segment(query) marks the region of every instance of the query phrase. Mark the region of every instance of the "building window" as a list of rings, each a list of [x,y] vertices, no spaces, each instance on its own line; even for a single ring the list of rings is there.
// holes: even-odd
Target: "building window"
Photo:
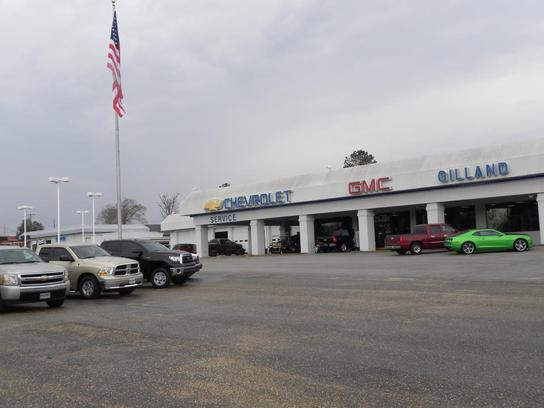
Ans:
[[[456,207],[449,207],[445,209],[445,223],[450,225],[456,229],[460,231],[471,229],[476,227],[475,210],[474,206],[458,206]]]
[[[515,202],[486,205],[486,214],[488,227],[505,232],[526,231],[539,231],[538,208],[536,201],[530,201],[528,202]]]

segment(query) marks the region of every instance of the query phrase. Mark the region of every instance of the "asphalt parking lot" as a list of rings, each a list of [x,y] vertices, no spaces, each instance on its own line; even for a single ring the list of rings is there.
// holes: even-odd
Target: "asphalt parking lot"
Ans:
[[[537,248],[525,254],[505,253],[466,256],[442,252],[403,257],[387,252],[360,254],[277,255],[261,257],[220,257],[204,260],[204,269],[185,285],[158,291],[146,286],[127,298],[111,294],[97,300],[84,301],[72,296],[59,311],[38,305],[22,306],[0,317],[0,407],[373,407],[439,406],[480,407],[531,407],[544,406],[544,248]]]

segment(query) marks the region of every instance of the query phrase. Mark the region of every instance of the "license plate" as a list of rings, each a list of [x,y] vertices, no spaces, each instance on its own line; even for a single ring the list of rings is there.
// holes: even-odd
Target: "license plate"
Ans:
[[[40,297],[39,295],[40,300],[44,300],[52,298],[51,297],[51,293],[49,292],[45,292],[47,293],[40,293]]]
[[[129,278],[129,284],[134,284],[136,283],[136,279],[135,278],[131,278],[130,280]]]

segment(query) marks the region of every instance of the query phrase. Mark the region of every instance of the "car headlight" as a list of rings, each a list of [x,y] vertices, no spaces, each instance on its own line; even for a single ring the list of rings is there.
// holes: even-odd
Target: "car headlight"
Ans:
[[[173,262],[181,263],[181,256],[169,256],[169,259]]]
[[[65,269],[63,273],[64,277],[64,281],[68,281],[69,280],[68,271]]]
[[[113,275],[114,273],[114,267],[103,267],[98,271],[98,275],[101,276]]]
[[[1,280],[2,285],[7,286],[15,286],[19,285],[19,279],[17,274],[15,273],[4,273],[2,276],[2,282]]]

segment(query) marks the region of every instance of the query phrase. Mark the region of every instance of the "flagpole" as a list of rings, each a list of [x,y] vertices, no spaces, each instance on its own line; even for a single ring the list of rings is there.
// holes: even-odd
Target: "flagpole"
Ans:
[[[120,149],[119,126],[119,117],[118,113],[114,111],[115,125],[115,143],[116,165],[116,179],[117,201],[117,225],[118,239],[122,239],[122,210],[121,179],[120,156]],[[115,4],[116,0],[112,0],[112,6],[114,13],[116,9]]]
[[[121,180],[120,157],[120,151],[119,128],[119,119],[118,114],[114,111],[115,121],[115,140],[116,162],[116,172],[117,206],[117,219],[118,239],[122,239],[122,210],[121,187]]]

